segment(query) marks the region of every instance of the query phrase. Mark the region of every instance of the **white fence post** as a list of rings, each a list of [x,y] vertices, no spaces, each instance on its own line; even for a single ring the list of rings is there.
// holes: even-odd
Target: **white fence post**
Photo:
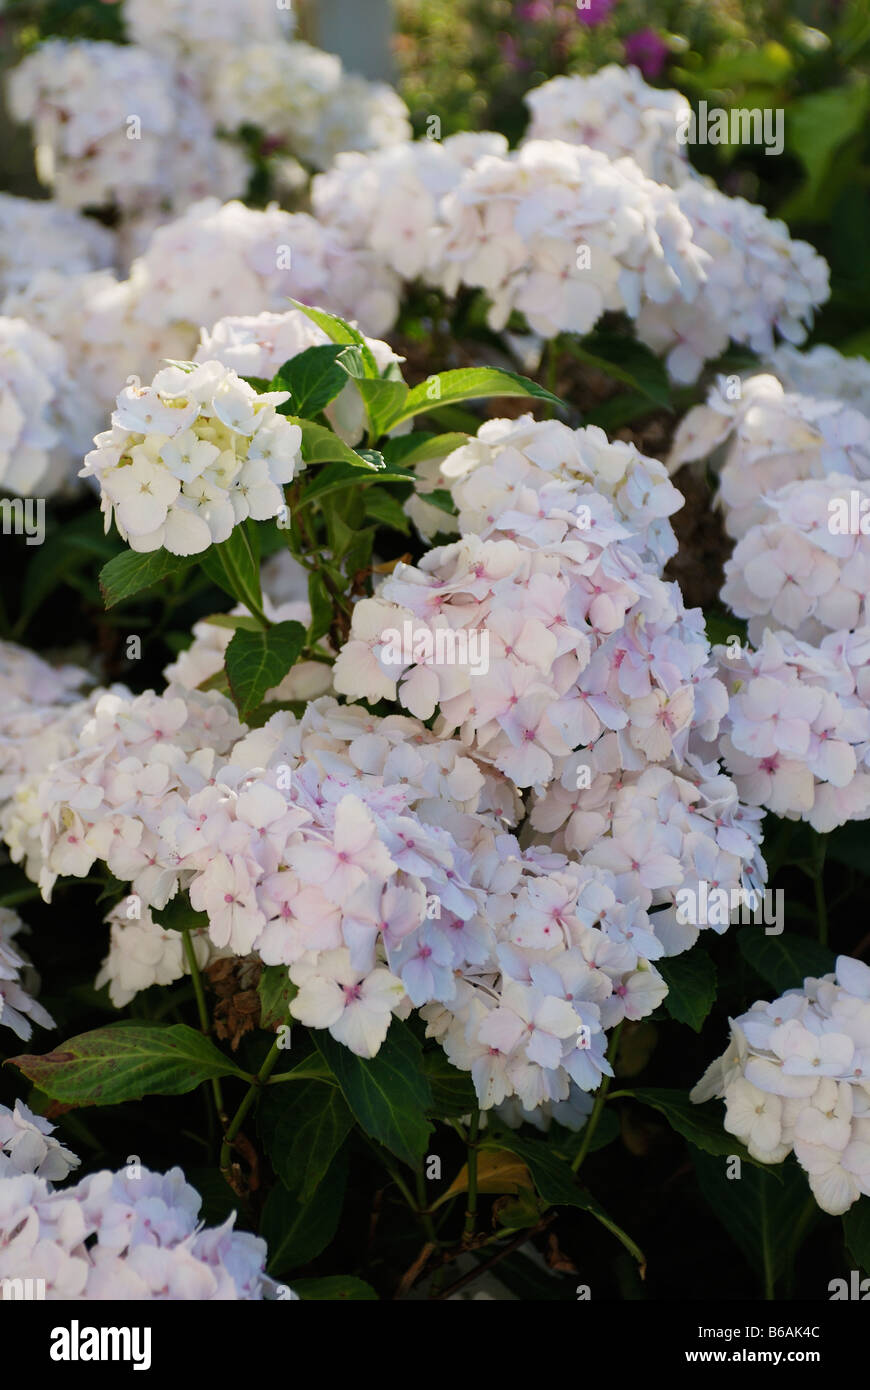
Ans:
[[[392,81],[395,75],[390,44],[394,21],[392,0],[309,0],[305,7],[306,25],[311,42],[328,51],[338,54],[347,69],[373,80]]]

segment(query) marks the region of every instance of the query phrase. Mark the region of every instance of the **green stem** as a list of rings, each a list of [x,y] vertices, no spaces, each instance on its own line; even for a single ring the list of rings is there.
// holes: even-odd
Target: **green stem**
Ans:
[[[194,992],[201,1032],[207,1036],[210,1031],[210,1023],[203,984],[189,928],[184,928],[182,932],[183,948]],[[220,1079],[215,1076],[211,1083],[216,1108],[219,1116],[223,1113],[223,1100]]]
[[[469,1245],[474,1238],[477,1212],[478,1180],[478,1150],[477,1145],[480,1126],[480,1111],[476,1110],[472,1115],[468,1133],[467,1167],[468,1175],[466,1212],[463,1234],[463,1245]]]
[[[220,1153],[220,1170],[227,1177],[231,1170],[231,1150],[233,1142],[237,1136],[246,1117],[261,1089],[266,1083],[279,1059],[281,1050],[277,1038],[271,1048],[259,1071],[253,1080],[235,1115],[226,1130]]]
[[[583,1135],[581,1146],[571,1165],[574,1172],[578,1172],[588,1152],[607,1099],[611,1080],[610,1076],[605,1075],[598,1089],[593,1109]],[[607,1056],[612,1066],[617,1051],[620,1033],[623,1025],[621,1021],[613,1033],[608,1050]]]
[[[417,1210],[428,1240],[432,1244],[437,1247],[439,1243],[432,1218],[428,1210],[429,1201],[425,1185],[425,1176],[422,1164],[416,1171]]]

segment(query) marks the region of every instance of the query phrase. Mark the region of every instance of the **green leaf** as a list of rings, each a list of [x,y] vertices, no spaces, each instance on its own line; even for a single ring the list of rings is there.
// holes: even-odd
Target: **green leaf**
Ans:
[[[186,894],[180,891],[162,908],[150,908],[152,920],[165,930],[181,931],[208,928],[209,920],[207,913],[195,911],[191,906]]]
[[[736,1155],[746,1164],[764,1168],[769,1167],[751,1157],[743,1145],[723,1129],[721,1106],[693,1104],[685,1093],[679,1090],[652,1088],[639,1088],[620,1094],[627,1094],[636,1100],[659,1111],[672,1128],[695,1147],[711,1155]]]
[[[385,1041],[374,1058],[364,1059],[358,1057],[323,1030],[312,1032],[313,1039],[335,1076],[348,1105],[365,1132],[406,1163],[416,1167],[426,1152],[428,1139],[433,1127],[426,1118],[426,1112],[432,1108],[432,1094],[423,1066],[422,1049],[406,1025],[394,1018]]]
[[[870,84],[867,79],[856,75],[856,79],[847,85],[829,88],[804,95],[791,102],[786,112],[786,141],[788,150],[798,156],[807,172],[807,184],[800,192],[810,201],[816,196],[833,162],[837,150],[849,138],[863,131],[870,103]]]
[[[268,388],[273,391],[290,391],[292,414],[313,419],[348,385],[348,372],[341,362],[345,354],[356,349],[350,349],[340,344],[329,343],[309,348],[283,364]]]
[[[582,340],[568,339],[569,351],[579,359],[610,377],[626,384],[663,407],[670,406],[669,380],[665,366],[648,347],[633,338],[603,331],[588,334]]]
[[[699,1033],[716,999],[717,978],[715,965],[707,953],[696,947],[680,956],[657,961],[656,967],[668,985],[668,994],[664,1002],[669,1013],[676,1021],[687,1024]]]
[[[226,671],[233,700],[243,721],[256,710],[269,690],[278,686],[297,660],[306,643],[306,631],[302,624],[294,621],[284,621],[264,630],[252,632],[240,630],[235,633],[225,653]]]
[[[410,531],[410,522],[400,502],[392,495],[379,488],[368,489],[365,499],[365,510],[367,515],[393,530],[407,535]]]
[[[458,1070],[449,1062],[441,1047],[424,1053],[423,1058],[424,1070],[431,1089],[432,1101],[429,1112],[434,1116],[445,1118],[468,1115],[477,1109],[478,1104],[475,1091],[469,1073]]]
[[[203,569],[211,581],[244,605],[254,614],[262,610],[263,602],[261,590],[259,554],[256,548],[256,526],[250,530],[243,524],[234,527],[227,541],[211,547],[200,557]]]
[[[260,1026],[265,1030],[276,1031],[281,1024],[290,1026],[292,1022],[289,1012],[289,1006],[298,991],[291,980],[286,966],[275,965],[265,967],[258,982],[257,989],[260,1002]]]
[[[860,1267],[865,1273],[870,1274],[870,1197],[862,1196],[842,1217],[844,1239],[850,1254],[858,1263]]]
[[[124,599],[160,583],[169,576],[189,567],[195,557],[174,555],[164,549],[143,553],[126,551],[110,560],[100,571],[99,582],[106,609],[112,608]]]
[[[409,394],[409,388],[405,382],[385,379],[357,378],[355,384],[363,400],[370,425],[372,438],[377,439],[391,428],[391,421],[401,417],[402,409]]]
[[[772,1169],[741,1166],[740,1177],[728,1178],[725,1158],[695,1152],[693,1160],[700,1188],[713,1213],[744,1254],[751,1267],[768,1286],[770,1297],[776,1283],[792,1266],[801,1243],[820,1212],[809,1191],[805,1174],[795,1161],[778,1165],[777,1180]]]
[[[347,1174],[347,1164],[339,1161],[333,1165],[308,1202],[302,1202],[281,1183],[275,1185],[264,1206],[260,1226],[260,1234],[266,1241],[269,1253],[268,1272],[274,1278],[309,1263],[329,1245],[337,1230],[343,1204]]]
[[[388,439],[383,443],[383,455],[388,464],[414,465],[420,462],[435,458],[443,458],[469,442],[469,435],[463,432],[436,433],[428,431],[415,431],[408,434]]]
[[[616,1224],[597,1200],[582,1187],[568,1163],[559,1158],[545,1140],[525,1139],[511,1131],[483,1141],[481,1146],[508,1150],[523,1160],[531,1173],[538,1193],[549,1204],[555,1206],[572,1206],[588,1212],[614,1235],[643,1267],[646,1263],[645,1256],[634,1240]]]
[[[341,1275],[321,1278],[293,1279],[292,1289],[304,1301],[378,1301],[378,1295],[370,1285],[359,1279],[352,1276]]]
[[[528,397],[561,406],[563,402],[558,397],[524,376],[496,368],[463,368],[437,373],[410,391],[400,413],[383,423],[383,429],[392,429],[404,420],[462,401],[494,397]],[[436,381],[438,393],[433,395]]]
[[[72,1105],[113,1105],[152,1094],[181,1095],[193,1090],[202,1082],[229,1074],[247,1079],[245,1073],[228,1061],[208,1039],[190,1027],[179,1024],[159,1026],[131,1022],[103,1027],[69,1039],[58,1049],[43,1056],[22,1055],[9,1059],[31,1082],[53,1099]]]
[[[356,470],[377,471],[383,464],[382,456],[368,451],[364,454],[353,449],[348,445],[332,430],[298,416],[286,417],[301,428],[302,436],[301,453],[306,463],[310,465],[340,461],[351,465]]]
[[[780,994],[789,989],[800,987],[806,977],[819,977],[835,970],[835,955],[814,939],[789,933],[767,936],[760,927],[746,926],[737,933],[738,947],[744,958],[756,972]]]
[[[262,1103],[259,1119],[267,1152],[277,1174],[287,1189],[293,1193],[303,1205],[308,1202],[324,1178],[353,1125],[354,1119],[340,1091],[334,1086],[313,1080],[302,1080],[292,1085],[282,1084],[267,1091]]]
[[[289,304],[302,312],[322,329],[334,344],[355,345],[359,350],[367,377],[378,378],[380,374],[375,358],[362,333],[342,318],[315,307],[291,299]]]

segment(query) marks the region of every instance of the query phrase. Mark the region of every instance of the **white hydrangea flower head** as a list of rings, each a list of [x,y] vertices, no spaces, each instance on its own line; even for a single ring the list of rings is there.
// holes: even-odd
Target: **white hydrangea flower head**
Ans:
[[[611,63],[588,75],[558,76],[527,93],[524,99],[532,114],[525,140],[559,140],[596,149],[615,159],[630,155],[650,179],[676,187],[690,174],[686,145],[679,143],[676,131],[691,109],[686,99],[676,91],[653,88],[645,82],[638,69]]]
[[[810,978],[772,1002],[759,1001],[732,1024],[732,1044],[723,1059],[713,1064],[691,1095],[698,1103],[714,1095],[726,1101],[725,1129],[746,1144],[752,1156],[764,1163],[780,1163],[792,1151],[807,1175],[811,1191],[822,1211],[840,1216],[870,1190],[870,968],[859,960],[839,955],[834,972],[819,979]]]
[[[859,479],[870,478],[870,417],[846,402],[831,398],[811,397],[785,392],[781,383],[766,372],[741,381],[720,377],[705,403],[690,410],[676,430],[668,465],[671,472],[686,462],[708,458],[724,445],[717,498],[724,512],[727,534],[739,540],[753,526],[765,521],[769,514],[763,498],[790,482],[839,474]]]
[[[725,580],[720,597],[738,617],[749,619],[749,639],[759,641],[766,627],[782,628],[807,641],[818,641],[830,631],[858,629],[870,622],[870,535],[859,530],[862,518],[870,516],[870,480],[862,481],[834,472],[821,480],[809,479],[787,484],[761,499],[767,516],[742,536],[725,566]]]
[[[678,383],[696,381],[705,360],[720,355],[732,340],[766,356],[772,352],[778,335],[791,343],[803,343],[814,311],[830,294],[828,265],[809,243],[791,240],[785,222],[769,219],[761,207],[728,195],[698,179],[688,179],[674,193],[678,208],[690,224],[693,243],[706,256],[704,284],[689,308],[676,291],[658,301],[651,295],[637,316],[637,335],[658,353],[667,353],[667,369]]]
[[[112,232],[95,221],[53,201],[40,201],[0,192],[0,300],[11,292],[26,290],[33,277],[43,270],[55,271],[72,276],[109,267],[115,259],[115,239]],[[3,313],[15,312],[4,308]]]
[[[155,328],[185,323],[193,334],[193,352],[200,328],[226,316],[255,315],[265,310],[285,311],[288,298],[329,305],[330,310],[360,323],[364,331],[377,336],[389,330],[398,314],[400,282],[395,272],[375,253],[354,248],[337,232],[304,213],[290,214],[273,205],[264,210],[249,209],[236,200],[223,204],[211,197],[192,206],[184,216],[156,229],[145,252],[131,265],[131,279],[138,317]]]
[[[56,1127],[43,1117],[35,1114],[20,1100],[16,1100],[13,1111],[0,1103],[0,1180],[19,1175],[33,1174],[50,1182],[63,1181],[71,1171],[80,1165],[80,1159],[52,1136]]]
[[[135,551],[151,551],[162,547],[178,555],[197,554],[228,539],[234,527],[246,519],[267,520],[280,514],[285,505],[282,485],[291,481],[302,466],[300,429],[275,410],[289,398],[289,392],[258,393],[246,381],[216,361],[189,367],[171,366],[158,373],[150,386],[129,385],[118,396],[111,429],[95,437],[96,448],[87,455],[81,476],[98,478],[107,531],[112,520]]]
[[[10,1028],[23,1042],[31,1038],[33,1023],[45,1028],[54,1028],[54,1019],[33,997],[39,982],[28,958],[15,938],[24,927],[23,919],[12,909],[0,906],[0,1027]]]
[[[232,197],[245,189],[246,162],[224,157],[210,120],[189,77],[178,74],[164,58],[138,47],[98,41],[51,38],[27,55],[8,77],[9,108],[16,120],[33,125],[38,176],[62,206],[77,209],[112,205],[128,213],[167,202],[179,211],[208,191]]]
[[[29,1173],[0,1182],[0,1279],[44,1278],[46,1300],[254,1300],[275,1295],[276,1286],[265,1274],[267,1251],[265,1242],[252,1234],[234,1231],[235,1212],[218,1228],[207,1228],[197,1219],[202,1199],[177,1167],[162,1175],[143,1168],[96,1172],[56,1192],[44,1178]]]
[[[153,985],[170,985],[190,973],[183,947],[182,935],[177,931],[167,930],[154,921],[149,910],[141,905],[137,897],[118,903],[105,919],[110,925],[109,951],[95,980],[95,989],[108,985],[111,1002],[118,1009],[124,1008],[137,994]],[[197,928],[189,933],[198,967],[201,971],[218,956],[204,930]]]
[[[193,7],[184,0],[123,0],[122,8],[125,26],[133,43],[171,59],[205,67],[226,57],[231,52],[256,42],[278,43],[292,30],[295,18],[289,0],[282,0],[282,4],[256,4],[241,7],[236,0],[201,0]]]
[[[870,416],[870,360],[861,355],[845,357],[833,347],[823,344],[816,345],[804,352],[784,342],[768,358],[765,366],[782,384],[786,392],[823,399],[835,399],[854,406],[864,414]]]
[[[784,631],[766,630],[758,650],[742,649],[737,657],[726,646],[714,649],[730,694],[728,713],[723,725],[718,749],[743,801],[791,820],[805,819],[818,832],[825,833],[850,820],[870,817],[870,688],[865,671],[870,654],[870,627],[853,632],[831,632],[816,648]]]
[[[215,119],[230,130],[253,124],[285,150],[315,169],[327,169],[337,154],[350,150],[373,150],[409,141],[411,132],[408,108],[396,92],[386,84],[372,82],[359,75],[347,73],[338,57],[302,42],[280,43],[259,42],[236,48],[221,66],[211,86],[211,101]]]
[[[82,455],[98,418],[92,401],[78,391],[70,375],[66,355],[61,345],[22,318],[0,317],[0,485],[4,490],[27,496],[46,496],[73,486],[75,461]]]

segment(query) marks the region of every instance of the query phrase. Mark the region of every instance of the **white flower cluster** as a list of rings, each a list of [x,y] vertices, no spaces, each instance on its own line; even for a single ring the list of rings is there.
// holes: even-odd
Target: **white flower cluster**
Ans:
[[[781,344],[768,358],[765,366],[781,383],[786,392],[823,399],[835,399],[854,406],[866,415],[870,415],[870,360],[860,355],[847,358],[831,346],[819,343],[804,353],[789,344]]]
[[[108,984],[110,1001],[117,1008],[123,1008],[140,992],[154,985],[170,985],[190,973],[180,932],[162,928],[135,898],[116,905],[105,919],[110,927],[109,951],[95,980],[96,989]],[[189,933],[198,968],[202,970],[219,956],[204,929],[196,928]]]
[[[692,178],[681,185],[674,194],[676,205],[690,225],[693,244],[705,257],[705,278],[699,294],[691,298],[676,287],[663,302],[650,295],[638,313],[637,335],[658,353],[666,353],[667,369],[677,382],[694,382],[706,360],[720,355],[731,340],[764,355],[773,352],[777,333],[792,343],[803,343],[814,309],[829,296],[829,274],[826,262],[809,243],[791,240],[785,222],[769,219],[763,209]]]
[[[218,361],[245,377],[257,377],[269,382],[283,364],[311,347],[327,345],[332,341],[325,332],[301,310],[293,309],[282,314],[267,312],[252,316],[225,317],[208,330],[204,328],[194,360],[198,362],[209,360]],[[357,445],[363,438],[368,428],[364,404],[354,384],[350,382],[326,408],[326,415],[336,432],[348,443]],[[366,338],[366,342],[381,373],[390,365],[404,360],[396,355],[388,344],[378,339]]]
[[[80,688],[89,679],[84,671],[72,665],[55,667],[33,653],[3,640],[0,644],[0,803],[6,801],[26,777],[47,766],[53,760],[73,751],[75,734],[70,728],[70,715],[74,724],[85,703],[80,696]]]
[[[264,521],[280,514],[284,505],[283,484],[290,482],[301,465],[301,430],[275,411],[290,395],[286,392],[257,393],[249,384],[216,361],[185,368],[173,365],[158,373],[150,387],[131,385],[119,394],[110,430],[96,436],[96,449],[87,455],[82,475],[98,478],[107,531],[112,520],[134,551],[150,551],[162,547],[178,555],[197,554],[228,539],[234,527],[249,517]]]
[[[30,1039],[33,1022],[48,1029],[54,1026],[54,1019],[32,996],[39,982],[28,958],[14,939],[25,925],[18,914],[10,908],[0,906],[0,1027],[10,1028],[23,1042]]]
[[[870,479],[870,417],[851,405],[837,399],[787,393],[775,377],[763,373],[745,380],[720,378],[703,405],[690,410],[677,428],[669,462],[672,471],[684,463],[709,457],[720,445],[728,444],[719,473],[719,502],[724,507],[726,531],[737,540],[769,515],[763,498],[786,484],[808,478],[822,479],[831,473]]]
[[[767,624],[787,629],[799,638],[815,642],[831,630],[854,630],[870,622],[867,604],[870,593],[870,535],[849,528],[850,521],[870,514],[870,481],[860,481],[834,472],[821,480],[810,479],[787,484],[761,499],[767,517],[747,530],[726,564],[721,598],[739,618],[749,618],[749,638],[759,640]]]
[[[392,87],[345,71],[339,58],[302,42],[282,43],[259,42],[236,48],[218,70],[217,80],[212,82],[212,110],[225,128],[236,129],[246,125],[257,126],[273,142],[315,169],[326,169],[339,152],[351,150],[373,150],[406,142],[412,135],[407,106]]]
[[[722,676],[729,685],[730,701],[718,748],[743,801],[790,819],[804,819],[822,834],[850,820],[870,817],[870,627],[853,632],[833,632],[816,647],[797,640],[789,632],[766,630],[758,651],[745,650],[736,655],[726,647],[716,648]]]
[[[73,462],[83,453],[97,423],[92,402],[78,391],[68,371],[66,353],[58,343],[23,318],[0,317],[0,487],[25,496],[48,495],[68,485]]]
[[[589,75],[558,76],[530,91],[524,98],[532,116],[525,140],[559,140],[600,150],[614,159],[630,155],[649,179],[676,187],[690,174],[686,145],[677,142],[678,125],[687,118],[691,108],[685,97],[675,91],[652,88],[643,80],[637,68],[610,63]]]
[[[12,1112],[0,1103],[0,1186],[6,1178],[32,1174],[51,1183],[64,1180],[73,1169],[79,1166],[81,1160],[52,1136],[55,1126],[41,1116],[35,1114],[18,1099]]]
[[[37,201],[0,192],[0,300],[9,293],[25,289],[40,271],[53,270],[72,276],[110,266],[114,260],[115,246],[113,234],[98,223],[52,201]],[[11,312],[4,306],[3,313]]]
[[[429,274],[436,250],[442,199],[455,188],[465,173],[486,155],[506,156],[508,146],[503,135],[488,133],[461,133],[436,142],[426,139],[394,146],[368,155],[353,152],[339,155],[328,172],[319,174],[312,180],[312,206],[319,223],[338,232],[350,246],[371,252],[405,281]]]
[[[482,528],[425,554],[418,566],[399,564],[372,599],[361,600],[354,610],[351,639],[337,656],[334,689],[353,698],[393,699],[425,721],[438,710],[437,733],[459,731],[464,742],[520,786],[541,789],[562,773],[573,750],[595,742],[608,729],[617,732],[621,766],[633,772],[674,757],[678,767],[687,757],[693,728],[712,739],[727,705],[726,691],[713,674],[700,610],[685,611],[679,587],[659,579],[656,562],[644,560],[644,543],[620,517],[620,504],[635,512],[644,524],[657,518],[655,496],[663,506],[658,518],[673,510],[673,497],[663,479],[653,484],[654,466],[623,446],[607,446],[599,431],[578,431],[584,476],[600,468],[611,486],[626,474],[624,493],[615,489],[616,505],[565,469],[550,474],[507,446],[462,485],[466,501],[475,503],[467,521]],[[563,443],[548,437],[549,427],[523,422],[525,452],[555,462]]]
[[[802,988],[789,990],[771,1003],[760,1001],[731,1024],[731,1043],[723,1056],[713,1063],[691,1094],[696,1103],[715,1097],[726,1099],[725,1129],[746,1144],[751,1154],[763,1163],[781,1163],[791,1151],[807,1175],[812,1192],[821,1209],[836,1216],[845,1212],[862,1196],[870,1194],[870,968],[859,960],[839,955],[834,974],[806,979]]]
[[[8,80],[9,106],[15,119],[33,124],[38,173],[60,204],[72,208],[115,206],[127,214],[168,204],[178,211],[208,192],[229,198],[245,190],[248,164],[240,152],[218,141],[194,86],[161,57],[135,46],[87,40],[49,39],[14,68]]]
[[[59,1190],[36,1172],[0,1178],[0,1280],[43,1279],[47,1300],[253,1300],[262,1298],[275,1287],[264,1273],[267,1255],[265,1242],[249,1233],[233,1231],[235,1212],[218,1228],[207,1228],[197,1219],[202,1199],[177,1167],[164,1174],[129,1167],[116,1173],[101,1170]],[[58,1146],[48,1152],[54,1158],[68,1153]],[[0,1106],[0,1136],[8,1127]],[[32,1117],[37,1133],[43,1133],[38,1117]]]
[[[292,30],[294,19],[290,0],[241,6],[234,0],[201,0],[193,6],[186,0],[123,0],[122,9],[125,26],[132,41],[146,49],[197,67],[199,71],[225,59],[226,55],[250,42],[278,43]]]
[[[66,353],[67,367],[83,405],[94,422],[89,438],[108,423],[120,381],[134,375],[149,378],[156,372],[162,358],[187,361],[194,349],[195,333],[189,325],[180,323],[151,324],[136,314],[137,300],[131,280],[118,280],[109,269],[68,275],[58,270],[44,270],[35,274],[27,287],[9,294],[1,305],[3,313],[24,319],[59,343]],[[90,439],[82,449],[76,463],[89,446]]]
[[[709,257],[694,243],[691,224],[681,211],[671,190],[646,178],[631,159],[613,161],[598,151],[557,141],[533,141],[506,155],[485,155],[441,202],[441,226],[436,239],[436,276],[451,294],[463,284],[484,289],[492,302],[487,319],[493,328],[503,328],[514,310],[522,312],[533,331],[549,338],[562,332],[587,333],[606,310],[623,310],[635,319],[649,300],[666,316],[668,304],[692,305],[704,280]]]
[[[258,314],[264,310],[282,311],[289,298],[322,303],[346,318],[358,319],[365,330],[378,335],[392,325],[398,312],[399,280],[379,256],[351,247],[336,231],[324,227],[310,215],[286,213],[273,205],[263,211],[246,208],[240,201],[221,205],[217,199],[205,199],[175,221],[156,230],[144,254],[132,264],[131,279],[137,317],[156,328],[187,324],[192,336],[192,353],[201,325],[213,324],[218,317]]]

